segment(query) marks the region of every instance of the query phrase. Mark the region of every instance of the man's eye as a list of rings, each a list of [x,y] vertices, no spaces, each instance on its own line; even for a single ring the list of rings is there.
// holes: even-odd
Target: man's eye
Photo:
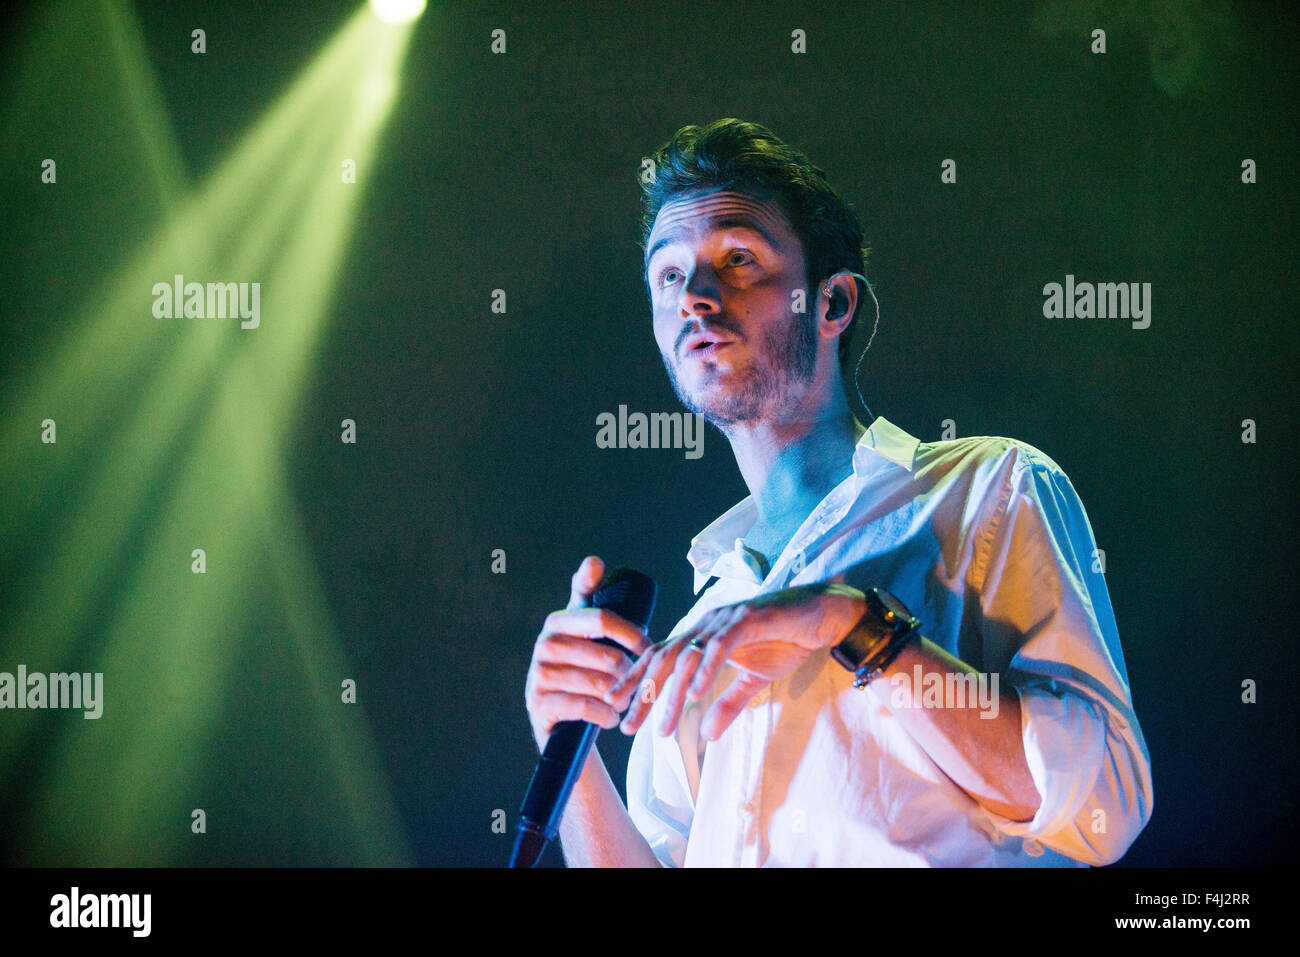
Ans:
[[[728,265],[733,266],[742,266],[756,263],[754,257],[747,251],[738,249],[733,251],[728,257]],[[679,272],[678,268],[669,266],[660,271],[657,277],[657,286],[662,287],[669,274]],[[737,257],[741,258],[737,262]]]

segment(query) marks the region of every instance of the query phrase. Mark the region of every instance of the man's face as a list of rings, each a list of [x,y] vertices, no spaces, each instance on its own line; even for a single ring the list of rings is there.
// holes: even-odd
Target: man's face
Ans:
[[[691,195],[665,204],[658,213],[647,244],[647,270],[655,337],[673,387],[683,404],[717,426],[776,418],[795,408],[814,377],[817,355],[817,301],[807,294],[804,314],[792,311],[794,289],[805,289],[806,273],[802,246],[777,204],[742,193],[721,191]]]

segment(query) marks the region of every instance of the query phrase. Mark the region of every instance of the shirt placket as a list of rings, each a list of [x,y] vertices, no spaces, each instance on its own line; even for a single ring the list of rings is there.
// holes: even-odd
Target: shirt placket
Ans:
[[[741,718],[746,724],[743,779],[746,783],[746,798],[738,809],[740,823],[737,856],[740,866],[757,867],[770,854],[770,842],[762,830],[763,760],[773,729],[773,700],[777,683],[773,683],[758,694],[742,712]],[[802,573],[808,562],[808,553],[846,513],[857,490],[852,477],[832,491],[818,507],[811,525],[790,544],[791,554],[781,575],[779,588],[790,587],[791,582]]]
[[[830,493],[817,508],[813,522],[804,532],[791,542],[789,548],[792,553],[782,573],[780,588],[790,587],[791,582],[801,574],[808,563],[808,554],[829,529],[843,517],[851,504],[854,491],[854,481],[851,477]]]
[[[760,813],[762,758],[765,746],[765,722],[758,720],[757,708],[745,707],[738,719],[743,725],[744,750],[742,756],[741,780],[745,783],[741,795],[743,799],[737,809],[738,822],[735,860],[738,867],[756,867],[760,858],[763,838],[760,832]]]

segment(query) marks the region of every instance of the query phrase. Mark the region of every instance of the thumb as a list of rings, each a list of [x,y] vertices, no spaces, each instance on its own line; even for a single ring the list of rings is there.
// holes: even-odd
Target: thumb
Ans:
[[[572,609],[584,607],[588,604],[588,599],[595,590],[604,574],[605,569],[603,561],[598,556],[587,556],[579,567],[572,579],[571,593],[567,608]]]

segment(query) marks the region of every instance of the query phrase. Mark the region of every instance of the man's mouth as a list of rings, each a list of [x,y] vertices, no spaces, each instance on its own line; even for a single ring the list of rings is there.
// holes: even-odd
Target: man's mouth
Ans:
[[[719,341],[717,342],[702,342],[689,351],[689,355],[710,355],[732,343],[725,341]]]
[[[715,354],[719,350],[732,344],[733,340],[721,337],[714,334],[697,334],[685,342],[684,356],[696,356],[703,357]]]

